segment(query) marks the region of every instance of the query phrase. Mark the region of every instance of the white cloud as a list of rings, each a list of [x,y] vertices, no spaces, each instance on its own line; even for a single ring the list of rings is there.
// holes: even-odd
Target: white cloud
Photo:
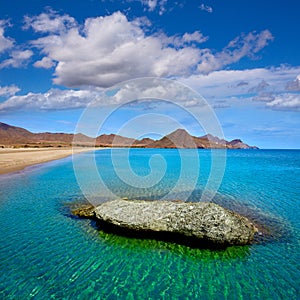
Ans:
[[[33,53],[31,50],[15,50],[10,54],[10,58],[7,59],[0,63],[0,70],[1,68],[10,67],[21,67],[25,65],[28,60],[32,57]]]
[[[45,93],[29,93],[25,95],[12,96],[4,102],[0,104],[0,111],[4,112],[14,110],[38,109],[39,110],[53,110],[66,109],[83,108],[88,105],[92,107],[108,107],[114,105],[121,105],[130,102],[140,100],[148,102],[150,106],[153,99],[166,100],[172,100],[186,107],[198,105],[199,107],[203,104],[202,97],[195,97],[196,94],[186,87],[176,81],[168,80],[162,80],[159,78],[145,78],[143,79],[129,81],[124,84],[114,86],[110,89],[91,88],[83,90],[67,90],[51,89]]]
[[[296,110],[300,111],[300,94],[284,93],[285,94],[277,95],[275,96],[273,100],[267,103],[266,102],[266,106],[272,108],[272,109],[283,110]]]
[[[282,67],[268,69],[264,68],[241,70],[230,70],[214,71],[207,75],[194,75],[180,80],[203,95],[210,103],[218,108],[241,104],[247,102],[258,101],[263,102],[267,108],[290,110],[292,111],[296,109],[292,104],[292,100],[294,96],[287,96],[286,89],[286,84],[294,79],[300,71],[300,67],[293,67],[280,66]],[[285,105],[277,99],[286,99]],[[239,101],[233,101],[233,99],[237,99]],[[221,100],[222,105],[219,105]],[[298,94],[290,94],[294,95]]]
[[[286,93],[285,89],[286,83],[295,78],[300,71],[300,67],[296,68],[288,68],[283,66],[279,68],[268,69],[232,70],[215,71],[207,75],[195,75],[185,78],[181,78],[181,82],[194,89],[201,95],[215,108],[221,109],[231,107],[245,103],[263,102],[266,108],[280,110],[298,110],[297,106],[299,103],[299,94]],[[89,104],[96,106],[103,106],[117,105],[137,99],[151,99],[155,98],[169,100],[173,100],[185,107],[189,107],[194,106],[199,107],[203,102],[186,88],[177,84],[176,81],[163,81],[159,78],[145,78],[144,81],[138,80],[129,81],[124,84],[114,86],[109,89],[102,89],[90,87],[84,90],[64,90],[52,89],[45,93],[30,93],[20,96],[12,96],[6,101],[0,104],[0,111],[16,110],[21,109],[40,109],[45,110],[82,108]],[[258,87],[263,82],[268,82],[269,86],[267,91],[261,90],[249,94],[249,87]],[[11,87],[11,95],[18,91],[17,87]],[[5,96],[10,96],[8,88]],[[1,91],[4,95],[5,88]],[[254,96],[253,97],[253,93],[258,93]]]
[[[169,47],[173,48],[174,47],[177,49],[186,47],[191,46],[196,46],[196,44],[205,43],[208,39],[208,37],[203,35],[200,31],[196,31],[192,33],[186,33],[180,36],[181,35],[168,36],[165,34],[161,32],[159,33],[154,35],[154,37],[159,39],[163,48]],[[200,52],[198,49],[199,54],[200,56]]]
[[[264,80],[262,80],[255,86],[251,87],[248,91],[250,93],[258,93],[264,91],[270,87],[270,84],[263,79]]]
[[[1,87],[0,85],[0,96],[10,96],[14,95],[19,91],[21,90],[17,87],[18,86],[12,85],[10,86],[5,86]]]
[[[8,49],[12,48],[14,44],[14,40],[10,38],[5,36],[4,34],[5,24],[6,26],[6,21],[2,20],[0,20],[0,53],[3,52]]]
[[[32,28],[35,32],[46,33],[59,33],[64,32],[69,29],[73,27],[77,24],[74,18],[69,16],[70,15],[58,15],[55,11],[51,10],[47,13],[43,13],[37,16],[30,17],[25,15],[24,20],[24,29],[27,29]]]
[[[256,88],[263,82],[267,82],[269,85],[269,89],[275,92],[281,92],[285,91],[286,83],[292,80],[300,73],[300,67],[290,67],[282,66],[277,68],[260,68],[240,70],[226,70],[214,71],[206,75],[202,74],[189,76],[185,78],[181,78],[180,81],[195,89],[204,96],[210,99],[217,98],[224,98],[239,95],[245,95],[249,94],[249,89]]]
[[[144,15],[143,17],[139,17],[134,19],[131,23],[135,26],[140,27],[142,29],[148,30],[152,25],[151,21],[146,17]]]
[[[0,20],[0,53],[9,50],[8,53],[4,54],[7,56],[1,61],[0,62],[0,69],[7,67],[20,67],[25,65],[28,60],[33,54],[34,53],[30,50],[23,50],[19,48],[22,48],[15,45],[15,40],[11,38],[4,35],[4,31],[6,26],[9,26],[8,21]]]
[[[166,8],[167,2],[167,0],[160,0],[159,3],[159,13],[160,15],[164,14],[167,10]]]
[[[192,34],[186,33],[183,35],[182,40],[185,43],[189,43],[193,42],[202,43],[208,40],[208,37],[203,36],[203,35],[200,31],[196,31]]]
[[[273,101],[275,98],[273,93],[269,92],[263,92],[252,98],[253,101],[257,101],[264,102],[268,103]]]
[[[122,0],[124,1],[116,0],[100,0],[103,2],[107,1],[114,2],[118,2],[119,5],[121,1],[123,5],[125,3],[139,2],[142,6],[144,9],[144,11],[154,12],[158,12],[160,16],[161,15],[162,15],[166,12],[172,10],[176,7],[182,7],[184,3],[181,3],[178,1],[171,2],[167,0]]]
[[[244,86],[249,84],[247,81],[243,80],[239,81],[236,85],[236,87],[239,87]]]
[[[194,72],[208,73],[235,62],[246,56],[252,56],[265,46],[272,37],[271,33],[267,30],[257,34],[253,33],[237,38],[229,43],[227,47],[219,53],[214,54],[208,49],[200,49],[194,46],[209,39],[200,32],[186,33],[181,36],[167,36],[163,34],[147,35],[144,30],[144,23],[139,20],[130,21],[120,11],[109,16],[86,19],[83,26],[75,25],[71,22],[69,27],[64,27],[63,32],[50,33],[32,42],[34,46],[38,47],[45,56],[41,61],[34,63],[38,67],[49,67],[56,63],[54,83],[70,87],[89,86],[107,87],[119,82],[135,78],[151,76],[158,77],[175,77],[188,76]],[[33,18],[46,21],[42,24],[38,23],[39,27],[33,24],[34,28],[44,32],[48,21],[50,22],[49,28],[54,28],[48,31],[54,32],[57,28],[55,24],[63,24],[60,16],[58,21],[54,23],[54,19],[46,18],[43,13],[43,17],[38,16]],[[69,20],[66,14],[63,18]]]
[[[166,6],[168,1],[166,0],[136,0],[139,1],[143,4],[141,5],[143,5],[147,7],[148,11],[152,12],[153,11],[154,11],[158,9],[159,16],[165,13],[167,11]]]
[[[45,93],[33,93],[31,92],[25,95],[13,96],[4,102],[0,104],[0,111],[4,112],[14,110],[30,109],[51,110],[62,109],[81,108],[86,106],[96,95],[95,91],[79,90],[65,90],[51,89]]]
[[[298,75],[295,80],[287,82],[286,86],[286,90],[289,91],[300,91],[300,75]]]
[[[113,96],[108,99],[109,103],[121,104],[125,102],[130,101],[141,99],[157,99],[171,101],[175,101],[186,107],[204,104],[203,103],[201,96],[197,97],[197,93],[193,91],[184,85],[177,82],[173,80],[162,80],[159,78],[146,78],[142,79],[129,81],[124,84],[120,84],[120,90],[117,86],[112,88],[117,91]]]
[[[269,42],[273,40],[273,37],[269,30],[265,30],[259,33],[253,32],[246,35],[242,35],[236,38],[229,43],[222,51],[215,54],[214,55],[210,49],[203,49],[201,54],[201,61],[198,66],[198,71],[205,73],[210,73],[211,71],[218,70],[226,66],[239,61],[242,57],[248,57],[252,58],[255,54],[265,47]]]
[[[44,57],[40,60],[35,62],[33,65],[38,68],[43,68],[48,69],[54,66],[55,66],[55,62],[48,57]]]
[[[146,36],[141,27],[136,23],[128,21],[125,15],[119,12],[106,17],[92,18],[86,20],[81,34],[78,28],[73,28],[63,34],[49,35],[33,42],[33,44],[41,49],[47,56],[50,60],[58,62],[55,71],[55,83],[71,87],[78,86],[91,85],[105,87],[110,86],[118,82],[138,77],[151,76],[168,76],[189,74],[191,69],[194,68],[199,60],[199,50],[188,46],[178,49],[172,47],[164,46],[159,38],[154,36]]]
[[[209,13],[212,13],[213,12],[213,8],[210,6],[206,5],[203,3],[202,3],[199,8],[201,9],[199,10],[205,11]]]
[[[150,11],[154,11],[157,5],[157,0],[142,0],[142,2],[143,4],[148,6],[149,10]]]

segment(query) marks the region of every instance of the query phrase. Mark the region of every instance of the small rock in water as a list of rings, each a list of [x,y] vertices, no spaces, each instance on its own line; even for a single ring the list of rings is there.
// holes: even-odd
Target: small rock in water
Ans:
[[[78,208],[72,210],[72,214],[81,218],[92,218],[94,217],[95,207],[89,204],[86,204]]]
[[[129,232],[150,233],[156,234],[163,233],[174,234],[181,237],[196,240],[199,246],[203,244],[212,244],[221,246],[250,244],[253,241],[254,235],[257,230],[253,224],[248,219],[218,205],[217,204],[204,202],[193,203],[165,201],[154,201],[124,200],[123,199],[106,202],[98,206],[94,210],[94,216],[98,221]]]

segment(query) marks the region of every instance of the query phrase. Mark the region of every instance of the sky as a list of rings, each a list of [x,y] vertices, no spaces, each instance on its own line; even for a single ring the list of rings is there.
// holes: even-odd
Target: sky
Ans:
[[[186,110],[196,115],[201,111],[201,103],[193,98],[194,92],[202,96],[217,117],[226,139],[240,138],[247,143],[262,148],[300,148],[300,50],[299,27],[300,2],[296,0],[275,1],[247,0],[185,0],[181,1],[159,0],[102,0],[0,1],[0,122],[22,127],[34,132],[73,132],[78,130],[78,123],[86,107],[92,103],[97,104],[97,117],[102,120],[112,108],[116,109],[97,133],[117,133],[122,126],[127,128],[126,135],[135,136],[135,129],[143,127],[143,136],[158,133],[162,135],[174,130],[176,126],[188,129],[193,135],[201,136],[208,128],[199,129],[187,116]],[[156,98],[169,100],[176,105],[161,104]],[[147,101],[126,103],[130,100],[147,99]],[[131,120],[138,120],[131,126],[125,125]],[[84,133],[89,134],[88,129],[81,128]],[[154,81],[148,78],[157,78],[163,81]],[[193,91],[187,93],[183,86]],[[171,84],[165,84],[166,80],[171,80]],[[141,85],[140,78],[146,78]],[[149,115],[143,119],[140,115]],[[149,86],[149,81],[156,85]],[[166,118],[157,115],[162,113]]]

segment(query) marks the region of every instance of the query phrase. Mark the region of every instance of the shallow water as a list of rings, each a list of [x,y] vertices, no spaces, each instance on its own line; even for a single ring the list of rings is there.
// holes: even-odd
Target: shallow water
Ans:
[[[225,250],[215,251],[204,249],[192,249],[185,246],[153,240],[144,240],[122,237],[97,230],[92,221],[76,219],[70,215],[70,205],[80,202],[84,198],[75,177],[71,158],[61,160],[29,168],[24,171],[0,177],[0,299],[227,299],[299,299],[300,273],[300,234],[299,213],[300,150],[229,150],[227,154],[226,171],[218,193],[213,201],[268,223],[270,230],[276,231],[272,238],[254,245],[241,247],[230,247]],[[163,156],[167,166],[163,180],[152,187],[134,188],[119,180],[113,170],[110,150],[97,151],[95,157],[98,169],[105,184],[119,197],[157,199],[167,194],[169,198],[180,199],[188,196],[190,201],[198,201],[203,193],[211,165],[211,151],[200,149],[200,176],[192,193],[195,160],[190,162],[191,173],[185,173],[179,186],[174,189],[180,174],[181,154],[188,158],[190,149],[180,153],[176,150],[146,149],[134,149],[130,151],[130,164],[138,176],[145,176],[163,165],[160,158],[149,163],[149,158],[156,154]],[[74,157],[84,172],[83,180],[88,187],[89,195],[102,193],[96,178],[90,176],[88,161],[94,154],[85,153]],[[120,149],[115,151],[115,162],[121,175],[127,176],[124,161],[125,150]],[[104,192],[101,199],[107,196]]]

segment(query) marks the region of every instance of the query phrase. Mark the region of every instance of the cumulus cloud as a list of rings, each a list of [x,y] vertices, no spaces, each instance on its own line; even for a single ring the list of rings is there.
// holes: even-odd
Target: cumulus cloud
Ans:
[[[6,21],[2,20],[0,20],[0,53],[5,51],[6,50],[12,48],[14,44],[14,40],[4,35],[5,27],[7,23]]]
[[[287,82],[286,86],[286,90],[289,91],[300,91],[300,75],[298,75],[296,79],[292,81]]]
[[[300,111],[300,93],[297,93],[297,82],[298,76],[295,81],[290,81],[290,80],[283,82],[279,85],[276,80],[273,85],[268,84],[264,81],[261,82],[254,91],[258,93],[256,96],[252,97],[252,100],[255,101],[264,102],[266,107],[276,110]],[[290,88],[290,91],[293,91],[295,93],[286,93],[287,88]],[[297,72],[299,68],[295,68],[293,73]],[[282,77],[283,73],[282,72],[278,72]],[[272,89],[268,88],[272,86]]]
[[[256,96],[252,98],[253,101],[257,101],[264,102],[269,103],[267,102],[272,102],[275,98],[274,94],[271,92],[263,92],[261,93],[260,93]]]
[[[256,93],[261,92],[265,90],[269,87],[270,87],[270,84],[263,79],[263,80],[259,82],[259,83],[248,90],[249,93]]]
[[[220,98],[229,97],[237,95],[245,95],[249,94],[249,87],[257,87],[263,82],[267,82],[269,85],[269,89],[275,92],[281,92],[285,91],[286,83],[294,79],[300,73],[300,67],[290,67],[282,66],[277,68],[260,68],[240,70],[226,70],[214,71],[206,75],[202,74],[192,75],[186,78],[181,78],[180,81],[197,90],[204,96],[208,98],[214,98],[212,97]],[[253,97],[253,95],[249,95],[249,97]]]
[[[185,33],[182,37],[183,44],[184,43],[189,43],[193,42],[202,43],[208,40],[208,37],[204,36],[200,31],[195,31],[194,33],[188,34],[190,33]]]
[[[88,87],[84,90],[64,90],[52,89],[45,93],[29,93],[25,95],[17,96],[12,96],[18,91],[18,87],[2,88],[2,94],[11,97],[0,105],[0,111],[16,110],[21,109],[39,109],[46,110],[82,108],[89,104],[93,106],[106,106],[123,104],[129,100],[142,99],[150,100],[155,99],[175,100],[185,107],[197,107],[201,106],[202,100],[183,86],[177,84],[176,81],[161,81],[160,78],[146,78],[143,80],[134,80],[106,89]],[[223,109],[247,102],[258,101],[264,103],[266,108],[281,110],[298,110],[297,105],[299,98],[299,94],[286,93],[285,89],[286,83],[295,78],[300,71],[300,67],[296,68],[279,67],[281,68],[265,69],[261,68],[246,70],[226,70],[213,72],[208,75],[194,75],[187,78],[181,78],[181,82],[194,89],[208,100],[214,108]],[[249,86],[259,86],[263,81],[268,82],[270,91],[259,91],[254,97],[252,92],[249,95]]]
[[[158,34],[147,35],[144,29],[145,24],[139,20],[130,21],[120,11],[108,16],[86,19],[83,26],[76,25],[68,16],[58,16],[52,13],[50,17],[41,16],[32,17],[33,20],[40,20],[32,22],[32,29],[46,33],[46,28],[50,28],[45,36],[33,41],[32,44],[40,49],[44,56],[42,60],[35,63],[35,67],[51,67],[55,64],[54,83],[70,87],[90,86],[107,87],[122,81],[134,78],[149,76],[166,77],[177,77],[188,76],[193,73],[198,72],[206,74],[237,61],[243,57],[247,56],[251,57],[265,46],[272,37],[271,33],[267,30],[257,33],[251,33],[233,40],[222,52],[214,54],[208,49],[200,49],[197,44],[205,42],[208,38],[198,31],[191,33],[185,33],[181,36],[168,36],[162,33]],[[63,32],[58,30],[56,24],[62,24]],[[69,20],[66,26],[63,20]],[[54,22],[56,16],[58,21]]]
[[[30,50],[15,50],[10,54],[10,58],[7,59],[0,63],[0,70],[1,68],[12,67],[20,67],[24,66],[33,55],[33,52]]]
[[[188,46],[178,49],[168,46],[164,46],[162,42],[158,37],[152,36],[146,36],[141,27],[135,22],[131,22],[127,20],[126,16],[119,12],[106,17],[90,18],[85,21],[82,31],[77,28],[72,28],[63,34],[52,34],[33,41],[33,44],[46,54],[49,59],[57,62],[54,83],[71,87],[78,86],[91,85],[105,87],[110,86],[118,82],[138,77],[149,76],[169,76],[189,74],[191,69],[196,65],[199,60],[199,50]]]
[[[241,70],[228,70],[214,71],[207,75],[193,75],[187,78],[182,78],[181,81],[195,89],[216,107],[219,108],[245,103],[255,101],[263,102],[267,108],[289,110],[294,111],[295,107],[291,105],[287,105],[283,108],[283,104],[279,105],[280,104],[273,100],[286,97],[286,84],[293,81],[293,79],[300,73],[300,67],[290,67],[283,66],[276,68],[261,68]],[[218,105],[220,100],[222,101],[222,105]],[[234,101],[236,98],[238,102]]]
[[[83,108],[88,106],[93,107],[106,107],[123,104],[134,101],[144,101],[151,106],[153,101],[162,100],[171,100],[175,101],[183,106],[188,107],[198,105],[199,107],[203,105],[203,99],[194,92],[185,86],[175,81],[169,80],[162,80],[159,78],[147,78],[143,79],[129,81],[124,84],[117,85],[109,89],[90,88],[83,90],[67,90],[51,89],[45,93],[29,93],[25,95],[12,96],[4,102],[0,104],[0,111],[4,112],[14,110],[38,109],[43,110],[51,110],[68,109]]]
[[[62,109],[81,108],[86,106],[96,95],[95,91],[79,90],[67,90],[51,89],[45,93],[33,93],[31,92],[25,95],[14,95],[4,102],[0,104],[0,111],[5,112],[5,111],[29,109],[52,110]]]
[[[48,57],[43,57],[41,60],[37,61],[33,64],[35,67],[40,68],[48,69],[54,66],[55,66],[55,62]]]
[[[200,95],[198,98],[196,93],[184,85],[172,80],[162,80],[159,78],[145,78],[143,79],[129,81],[124,84],[120,84],[120,89],[113,87],[113,89],[117,92],[109,99],[109,103],[113,102],[117,104],[123,103],[127,101],[132,101],[136,99],[146,99],[150,100],[153,99],[170,100],[175,101],[186,107],[204,104]]]
[[[201,9],[199,10],[205,11],[209,13],[212,13],[213,12],[213,8],[210,6],[206,5],[203,3],[202,3],[199,8]]]
[[[24,50],[19,47],[15,44],[15,40],[11,38],[4,35],[5,27],[9,26],[8,21],[0,20],[0,55],[2,52],[2,54],[7,51],[9,53],[5,53],[5,59],[3,59],[0,63],[0,69],[8,67],[21,67],[25,65],[33,54],[34,53],[30,50]]]
[[[12,85],[10,86],[5,86],[1,87],[0,85],[0,96],[10,96],[14,95],[19,91],[21,90],[17,87],[18,86]]]
[[[300,94],[285,93],[283,94],[274,96],[274,99],[266,104],[266,106],[273,109],[282,110],[295,110],[300,111]]]
[[[208,40],[208,36],[204,36],[200,31],[196,31],[192,33],[186,33],[180,36],[181,35],[168,36],[165,34],[161,32],[160,33],[155,35],[156,36],[154,37],[159,39],[162,45],[162,47],[175,47],[176,49],[189,46],[195,46],[198,44],[206,42]]]
[[[226,66],[239,61],[242,57],[248,57],[253,58],[255,54],[265,47],[269,42],[273,40],[273,36],[269,30],[264,30],[259,33],[253,32],[246,35],[242,35],[236,38],[229,43],[222,51],[215,54],[209,49],[203,49],[201,52],[201,61],[198,65],[198,71],[205,73],[210,73],[211,71],[218,70]]]
[[[62,16],[58,14],[54,11],[50,9],[47,13],[43,13],[37,16],[25,16],[24,19],[24,29],[27,29],[32,28],[35,32],[44,33],[59,33],[64,32],[69,29],[73,27],[77,24],[74,18],[69,16],[70,15],[62,15]]]

